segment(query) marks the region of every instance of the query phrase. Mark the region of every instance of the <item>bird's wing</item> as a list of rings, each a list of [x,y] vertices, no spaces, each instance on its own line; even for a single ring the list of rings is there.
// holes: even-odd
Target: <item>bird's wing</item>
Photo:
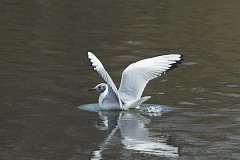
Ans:
[[[118,95],[118,91],[115,85],[110,76],[105,69],[100,61],[93,53],[89,52],[88,53],[88,58],[89,58],[91,63],[92,63],[93,68],[94,66],[94,70],[98,72],[100,76],[104,79],[111,88],[118,98],[119,100],[120,106],[122,109],[122,104],[121,100],[120,100]]]
[[[143,92],[145,87],[149,81],[163,74],[175,64],[176,62],[181,60],[181,55],[179,54],[171,54],[169,55],[164,55],[146,59],[142,60],[139,61],[128,66],[123,72],[120,86],[118,90],[121,98],[127,100],[127,101],[136,100],[140,98]]]

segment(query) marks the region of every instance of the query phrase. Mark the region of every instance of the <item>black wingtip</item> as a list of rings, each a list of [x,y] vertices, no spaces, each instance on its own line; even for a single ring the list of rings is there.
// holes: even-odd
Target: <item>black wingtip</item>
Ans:
[[[173,70],[178,67],[178,65],[182,64],[182,63],[184,60],[183,56],[184,55],[180,54],[180,60],[179,61],[175,61],[177,62],[173,64],[172,65],[166,72],[168,72]]]

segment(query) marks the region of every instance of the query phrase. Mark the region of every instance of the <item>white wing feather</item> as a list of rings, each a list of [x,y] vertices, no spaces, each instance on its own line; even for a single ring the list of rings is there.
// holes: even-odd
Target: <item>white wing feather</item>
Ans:
[[[120,107],[122,108],[122,103],[118,95],[118,91],[115,85],[110,76],[105,69],[100,61],[93,53],[89,52],[88,53],[88,58],[89,58],[91,63],[92,63],[93,68],[94,66],[94,70],[98,72],[100,76],[104,79],[111,88],[118,98],[119,100]]]
[[[125,101],[130,101],[139,99],[141,97],[145,87],[149,81],[159,76],[169,69],[170,69],[173,64],[180,60],[181,60],[181,55],[177,54],[169,54],[171,55],[167,55],[159,56],[142,60],[139,61],[130,65],[123,71],[122,76],[121,83],[118,91],[121,98]]]

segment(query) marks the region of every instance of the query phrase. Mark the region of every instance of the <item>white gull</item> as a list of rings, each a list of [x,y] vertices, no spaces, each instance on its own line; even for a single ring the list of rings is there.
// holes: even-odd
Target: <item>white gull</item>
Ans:
[[[95,71],[97,71],[102,78],[107,82],[105,83],[101,83],[94,87],[89,90],[97,90],[100,94],[98,102],[101,110],[127,110],[131,108],[138,108],[140,104],[152,97],[150,96],[141,97],[145,87],[149,81],[162,75],[168,70],[175,64],[181,60],[181,54],[173,54],[158,56],[141,60],[130,65],[123,71],[120,86],[117,90],[116,86],[107,72],[98,58],[92,53],[88,51],[88,57],[90,60]]]

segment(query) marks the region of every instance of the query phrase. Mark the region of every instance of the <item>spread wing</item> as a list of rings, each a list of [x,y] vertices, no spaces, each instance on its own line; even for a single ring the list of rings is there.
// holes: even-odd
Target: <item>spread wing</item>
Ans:
[[[118,91],[121,98],[126,101],[136,100],[140,98],[143,92],[145,87],[149,81],[163,74],[169,69],[173,66],[172,65],[181,60],[181,55],[179,54],[169,54],[171,55],[167,55],[159,56],[142,60],[139,61],[130,65],[123,71],[122,76],[121,83]]]
[[[88,53],[88,59],[89,57],[91,64],[92,62],[92,66],[93,66],[95,71],[97,71],[102,78],[107,82],[108,86],[110,86],[114,93],[115,93],[119,100],[120,107],[122,108],[122,104],[119,98],[117,89],[114,83],[109,75],[105,69],[100,61],[93,53],[89,52]]]

